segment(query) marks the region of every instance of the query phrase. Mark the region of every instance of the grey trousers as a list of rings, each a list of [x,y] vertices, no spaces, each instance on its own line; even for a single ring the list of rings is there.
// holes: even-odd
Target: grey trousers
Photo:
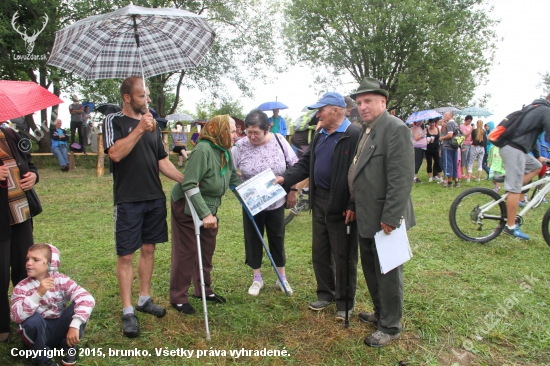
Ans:
[[[312,260],[317,283],[317,296],[319,300],[335,301],[338,310],[343,312],[346,308],[346,274],[348,270],[347,259],[348,240],[350,240],[350,257],[349,280],[350,287],[349,294],[349,309],[353,309],[356,290],[358,253],[357,234],[356,222],[351,223],[351,233],[348,238],[346,231],[346,225],[344,221],[326,221],[325,218],[329,195],[328,191],[317,189],[313,203],[312,238]]]
[[[403,305],[403,267],[402,265],[385,274],[381,273],[375,242],[373,238],[363,238],[359,236],[359,243],[363,272],[374,306],[374,310],[378,323],[377,329],[383,332],[392,335],[402,332],[402,324],[401,324]]]

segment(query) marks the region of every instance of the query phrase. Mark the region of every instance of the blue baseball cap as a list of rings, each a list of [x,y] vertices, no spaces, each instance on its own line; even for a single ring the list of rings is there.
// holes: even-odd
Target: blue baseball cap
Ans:
[[[325,106],[328,105],[338,106],[339,107],[346,108],[346,104],[343,96],[340,94],[336,92],[326,92],[321,98],[318,102],[312,105],[308,106],[308,109],[317,109]]]

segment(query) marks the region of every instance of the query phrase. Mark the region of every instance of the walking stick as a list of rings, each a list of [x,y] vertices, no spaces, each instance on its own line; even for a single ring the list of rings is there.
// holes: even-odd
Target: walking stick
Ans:
[[[200,240],[200,227],[203,226],[203,221],[199,217],[191,201],[191,197],[201,191],[196,187],[185,192],[186,200],[190,210],[193,219],[196,238],[197,240],[197,251],[199,267],[201,288],[201,293],[203,306],[203,310],[205,322],[206,334],[206,340],[210,342],[211,338],[209,329],[208,316],[207,305],[206,303],[205,286],[202,257],[201,245]]]
[[[350,276],[350,257],[351,235],[351,226],[347,224],[347,248],[346,246],[347,252],[347,259],[346,264],[347,262],[346,284],[346,299],[345,320],[345,328],[349,328],[349,313],[348,315],[349,304]]]
[[[254,227],[256,232],[260,239],[274,269],[286,295],[290,297],[290,295],[287,289],[275,263],[271,255],[261,233],[260,232],[255,222],[254,217],[244,203],[236,190],[234,185],[230,185],[230,188],[233,192],[241,205],[246,212]]]

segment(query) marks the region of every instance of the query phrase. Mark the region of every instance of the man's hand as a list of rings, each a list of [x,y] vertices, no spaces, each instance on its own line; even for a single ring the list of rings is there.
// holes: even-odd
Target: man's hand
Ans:
[[[297,192],[295,191],[290,191],[287,196],[286,204],[286,208],[289,209],[295,206],[297,201]]]
[[[381,227],[384,232],[384,233],[389,235],[395,228],[396,227],[393,227],[384,223],[381,223]]]
[[[31,172],[27,172],[20,181],[21,188],[25,191],[27,191],[31,189],[34,185],[37,177],[35,173]]]
[[[153,115],[149,112],[145,113],[147,114],[142,115],[142,116],[138,125],[137,128],[138,129],[143,133],[151,130],[153,126],[154,122]]]
[[[217,227],[217,219],[211,214],[209,214],[209,215],[202,219],[203,223],[203,227],[206,229],[216,229]]]
[[[278,184],[282,186],[283,185],[285,180],[284,179],[282,176],[277,176],[275,179],[275,184]]]
[[[545,165],[547,161],[548,161],[550,160],[541,156],[537,159],[544,165],[544,163]]]
[[[69,347],[73,347],[77,345],[80,341],[79,336],[79,329],[75,328],[69,327],[69,331],[67,332],[66,339],[67,344]]]
[[[351,222],[355,221],[356,216],[355,212],[351,211],[352,210],[348,210],[344,212],[343,211],[343,216],[345,216],[345,224],[351,223]]]
[[[52,290],[55,288],[54,279],[51,277],[49,277],[44,279],[40,282],[39,289],[38,287],[37,292],[41,297],[45,295],[47,291]]]
[[[1,165],[0,168],[0,181],[4,181],[5,180],[9,177],[9,173],[8,169],[6,165]]]

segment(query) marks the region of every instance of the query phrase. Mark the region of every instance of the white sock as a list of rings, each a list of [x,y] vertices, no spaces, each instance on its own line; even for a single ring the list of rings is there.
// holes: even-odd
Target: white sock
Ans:
[[[128,306],[130,307],[123,308],[123,315],[132,314],[134,313],[134,309],[133,306]]]

